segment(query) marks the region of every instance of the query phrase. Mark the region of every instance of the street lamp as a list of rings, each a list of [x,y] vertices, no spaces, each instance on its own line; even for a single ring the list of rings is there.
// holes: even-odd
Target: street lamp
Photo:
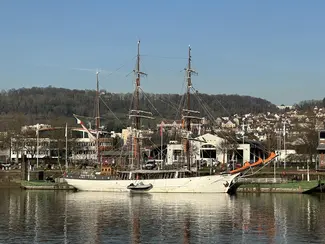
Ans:
[[[36,155],[36,167],[38,170],[39,162],[39,125],[37,122],[36,129],[36,135],[37,139],[36,137],[37,142],[35,143],[37,143],[36,148],[36,152],[37,150]]]
[[[286,169],[286,120],[284,120],[283,129],[284,144],[284,169]]]

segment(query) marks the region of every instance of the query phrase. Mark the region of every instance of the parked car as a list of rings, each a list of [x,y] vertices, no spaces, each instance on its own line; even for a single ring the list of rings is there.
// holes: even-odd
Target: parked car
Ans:
[[[228,169],[231,170],[232,170],[242,167],[241,163],[238,163],[240,162],[230,160],[229,162],[228,160]]]
[[[0,169],[5,170],[9,170],[11,168],[11,164],[9,163],[0,163]]]
[[[154,161],[156,160],[150,160],[149,162],[148,160],[144,166],[144,168],[148,170],[152,170],[156,168],[157,166],[156,162]]]

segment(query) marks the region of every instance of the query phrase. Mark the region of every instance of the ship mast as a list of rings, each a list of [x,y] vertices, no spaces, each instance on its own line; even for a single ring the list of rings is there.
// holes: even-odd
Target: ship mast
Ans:
[[[100,120],[100,106],[99,101],[100,97],[99,92],[99,80],[98,75],[99,77],[99,73],[97,70],[96,75],[96,118],[95,116],[96,122],[96,143],[97,159],[97,163],[100,162],[100,154],[99,145],[100,147],[99,138]]]
[[[154,119],[151,117],[153,113],[140,110],[140,80],[141,76],[146,76],[147,74],[143,72],[140,71],[140,41],[138,41],[137,46],[137,56],[136,67],[134,71],[135,77],[134,105],[134,109],[130,111],[129,118],[133,118],[133,122],[134,130],[132,130],[132,132],[133,142],[132,142],[134,153],[136,164],[135,166],[138,170],[140,167],[141,153],[140,149],[141,145],[140,145],[142,137],[141,128],[141,118]]]
[[[136,89],[135,106],[135,110],[139,110],[140,109],[139,105],[140,105],[139,97],[140,81],[140,76],[141,78],[140,71],[140,41],[138,41],[137,46],[137,54],[136,71],[136,84],[135,91]],[[139,168],[140,164],[140,144],[139,135],[137,135],[135,139],[135,145],[136,167]],[[138,117],[133,118],[135,119],[135,127],[137,133],[140,129],[140,117],[136,116]]]
[[[197,119],[202,119],[194,115],[199,113],[200,112],[193,110],[191,110],[191,97],[192,79],[192,74],[197,74],[191,67],[191,48],[189,45],[188,52],[188,64],[186,70],[185,68],[187,80],[187,97],[186,95],[187,104],[186,109],[183,109],[183,113],[182,117],[183,123],[183,127],[186,131],[186,133],[184,145],[184,150],[186,154],[186,161],[187,169],[190,170],[191,166],[191,159],[190,144],[190,140],[189,136],[191,132],[191,121],[194,119],[199,120]]]
[[[187,109],[190,110],[191,108],[191,94],[190,92],[191,86],[191,48],[189,45],[188,52],[188,59],[187,78]],[[187,169],[190,170],[191,163],[190,156],[190,142],[187,137],[185,147],[186,145],[186,155]],[[189,133],[191,130],[191,120],[192,119],[188,118],[186,120],[186,128]]]

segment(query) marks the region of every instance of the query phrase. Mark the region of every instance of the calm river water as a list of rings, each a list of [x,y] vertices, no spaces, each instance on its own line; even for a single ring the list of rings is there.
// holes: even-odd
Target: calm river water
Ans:
[[[0,243],[95,243],[224,243],[325,243],[325,195],[310,196],[297,194],[239,194],[235,196],[229,196],[225,194],[142,194],[132,195],[125,193],[103,193],[52,191],[27,191],[16,189],[0,189]]]

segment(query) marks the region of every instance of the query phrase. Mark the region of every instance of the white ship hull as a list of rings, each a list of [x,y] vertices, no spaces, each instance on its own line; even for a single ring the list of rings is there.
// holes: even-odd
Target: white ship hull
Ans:
[[[153,188],[148,192],[153,193],[227,193],[232,182],[239,174],[229,175],[231,174],[225,174],[223,175],[213,175],[196,177],[180,178],[158,179],[152,179],[140,180],[145,184],[152,184]],[[128,192],[127,186],[131,184],[136,182],[136,180],[113,180],[107,179],[103,180],[99,179],[85,179],[71,178],[67,177],[65,179],[67,183],[75,188],[80,191],[120,192]]]

